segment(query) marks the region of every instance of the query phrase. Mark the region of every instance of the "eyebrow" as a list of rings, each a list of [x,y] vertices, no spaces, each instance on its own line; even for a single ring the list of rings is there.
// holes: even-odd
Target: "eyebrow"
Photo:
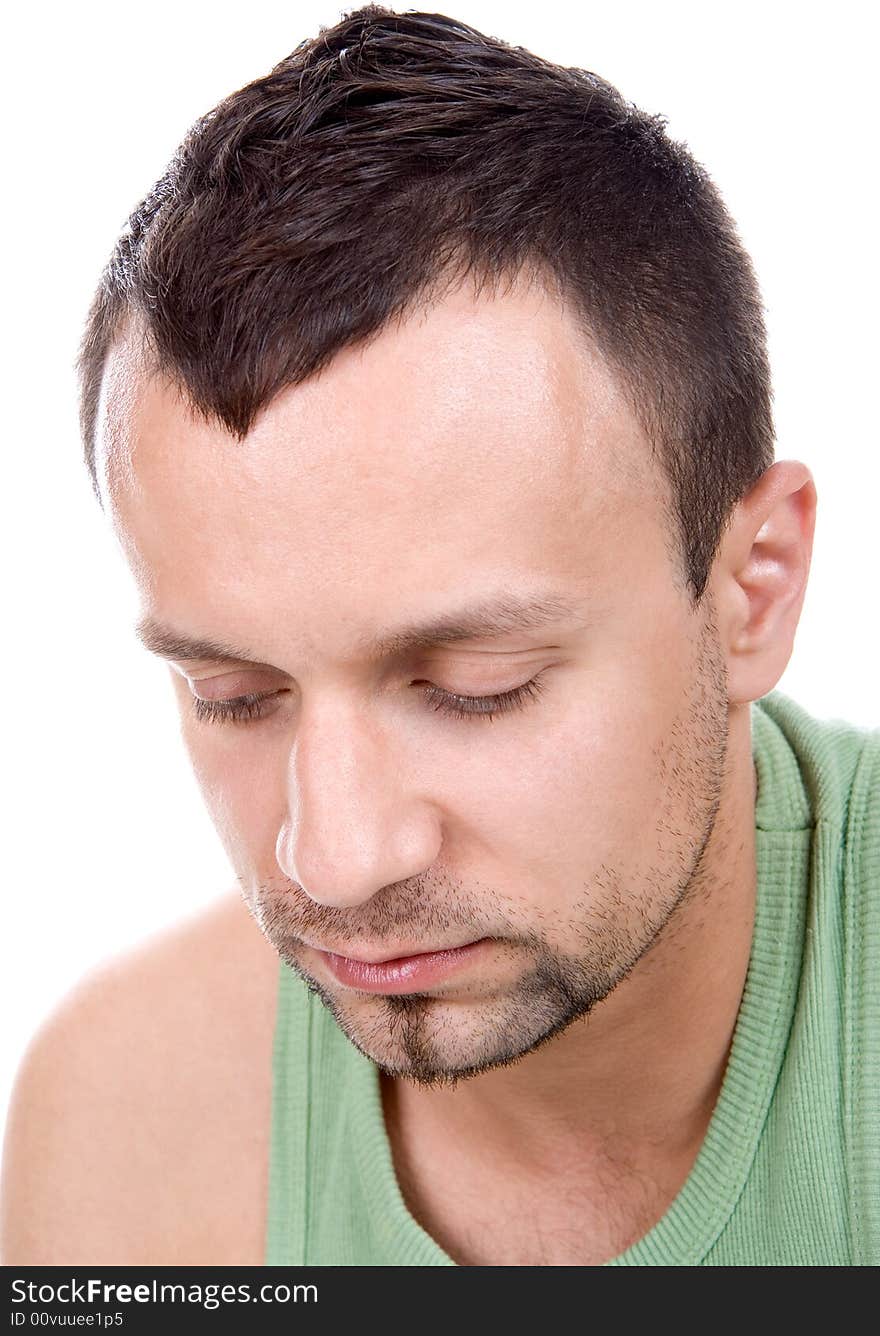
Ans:
[[[355,651],[369,661],[390,658],[412,651],[469,640],[500,638],[518,631],[535,630],[575,615],[578,606],[561,594],[548,592],[535,595],[520,596],[505,594],[464,607],[427,621],[408,624],[378,636],[361,639]],[[135,635],[150,653],[176,661],[200,660],[268,666],[250,647],[186,635],[147,614],[136,623]]]

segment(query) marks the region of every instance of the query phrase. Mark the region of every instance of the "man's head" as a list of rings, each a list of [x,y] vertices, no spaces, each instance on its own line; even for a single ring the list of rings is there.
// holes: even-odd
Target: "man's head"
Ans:
[[[145,641],[171,659],[186,743],[210,811],[256,918],[279,952],[325,1000],[352,1041],[387,1070],[433,1083],[515,1060],[587,1013],[637,965],[685,901],[712,892],[706,864],[730,779],[728,667],[722,635],[742,601],[713,565],[735,505],[771,464],[772,443],[761,319],[750,270],[714,189],[685,153],[595,77],[556,68],[443,18],[365,10],[351,16],[204,119],[117,249],[83,344],[83,417],[92,472],[140,584]],[[368,961],[482,940],[481,949],[416,990],[345,983],[322,949]],[[239,719],[223,719],[215,702],[237,698]]]

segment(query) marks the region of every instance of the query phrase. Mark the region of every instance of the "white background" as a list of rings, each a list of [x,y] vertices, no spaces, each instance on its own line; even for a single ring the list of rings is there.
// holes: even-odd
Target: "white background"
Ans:
[[[93,964],[213,898],[235,881],[202,804],[181,745],[167,670],[135,645],[131,629],[137,611],[127,571],[92,494],[81,456],[72,365],[83,317],[102,266],[127,215],[162,170],[189,124],[230,90],[259,75],[343,11],[328,3],[152,3],[16,6],[15,32],[5,20],[2,248],[3,262],[3,755],[6,868],[3,885],[1,1110],[22,1048],[44,1015]],[[595,71],[648,111],[660,113],[717,180],[755,262],[767,308],[776,395],[777,457],[803,459],[817,480],[819,510],[812,573],[793,660],[778,686],[815,714],[879,725],[876,616],[878,453],[876,424],[877,298],[875,44],[869,3],[822,6],[740,0],[736,5],[630,0],[621,6],[450,1],[447,13],[548,58]]]

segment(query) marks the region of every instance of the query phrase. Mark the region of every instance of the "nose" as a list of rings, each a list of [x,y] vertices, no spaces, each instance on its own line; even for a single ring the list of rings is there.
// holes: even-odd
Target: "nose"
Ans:
[[[297,882],[316,904],[340,908],[360,906],[384,887],[421,874],[437,859],[441,839],[440,820],[436,809],[412,777],[408,777],[400,740],[389,736],[359,705],[341,706],[338,699],[301,711],[287,770],[287,814],[276,841],[276,858],[283,875]]]

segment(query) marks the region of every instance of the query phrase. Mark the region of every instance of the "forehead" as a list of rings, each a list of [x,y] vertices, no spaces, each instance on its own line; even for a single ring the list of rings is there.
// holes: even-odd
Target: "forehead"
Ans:
[[[335,619],[351,618],[363,633],[371,601],[381,624],[383,603],[422,612],[452,584],[456,595],[486,578],[523,573],[576,575],[589,551],[597,562],[610,559],[604,537],[659,511],[658,485],[648,446],[612,373],[568,313],[537,283],[492,296],[463,289],[385,329],[367,344],[342,350],[320,374],[279,394],[260,414],[244,441],[194,415],[173,385],[146,370],[134,340],[120,342],[107,361],[95,453],[107,507],[149,607],[192,627],[194,612],[209,629],[251,618],[255,609],[308,609],[323,598]]]

